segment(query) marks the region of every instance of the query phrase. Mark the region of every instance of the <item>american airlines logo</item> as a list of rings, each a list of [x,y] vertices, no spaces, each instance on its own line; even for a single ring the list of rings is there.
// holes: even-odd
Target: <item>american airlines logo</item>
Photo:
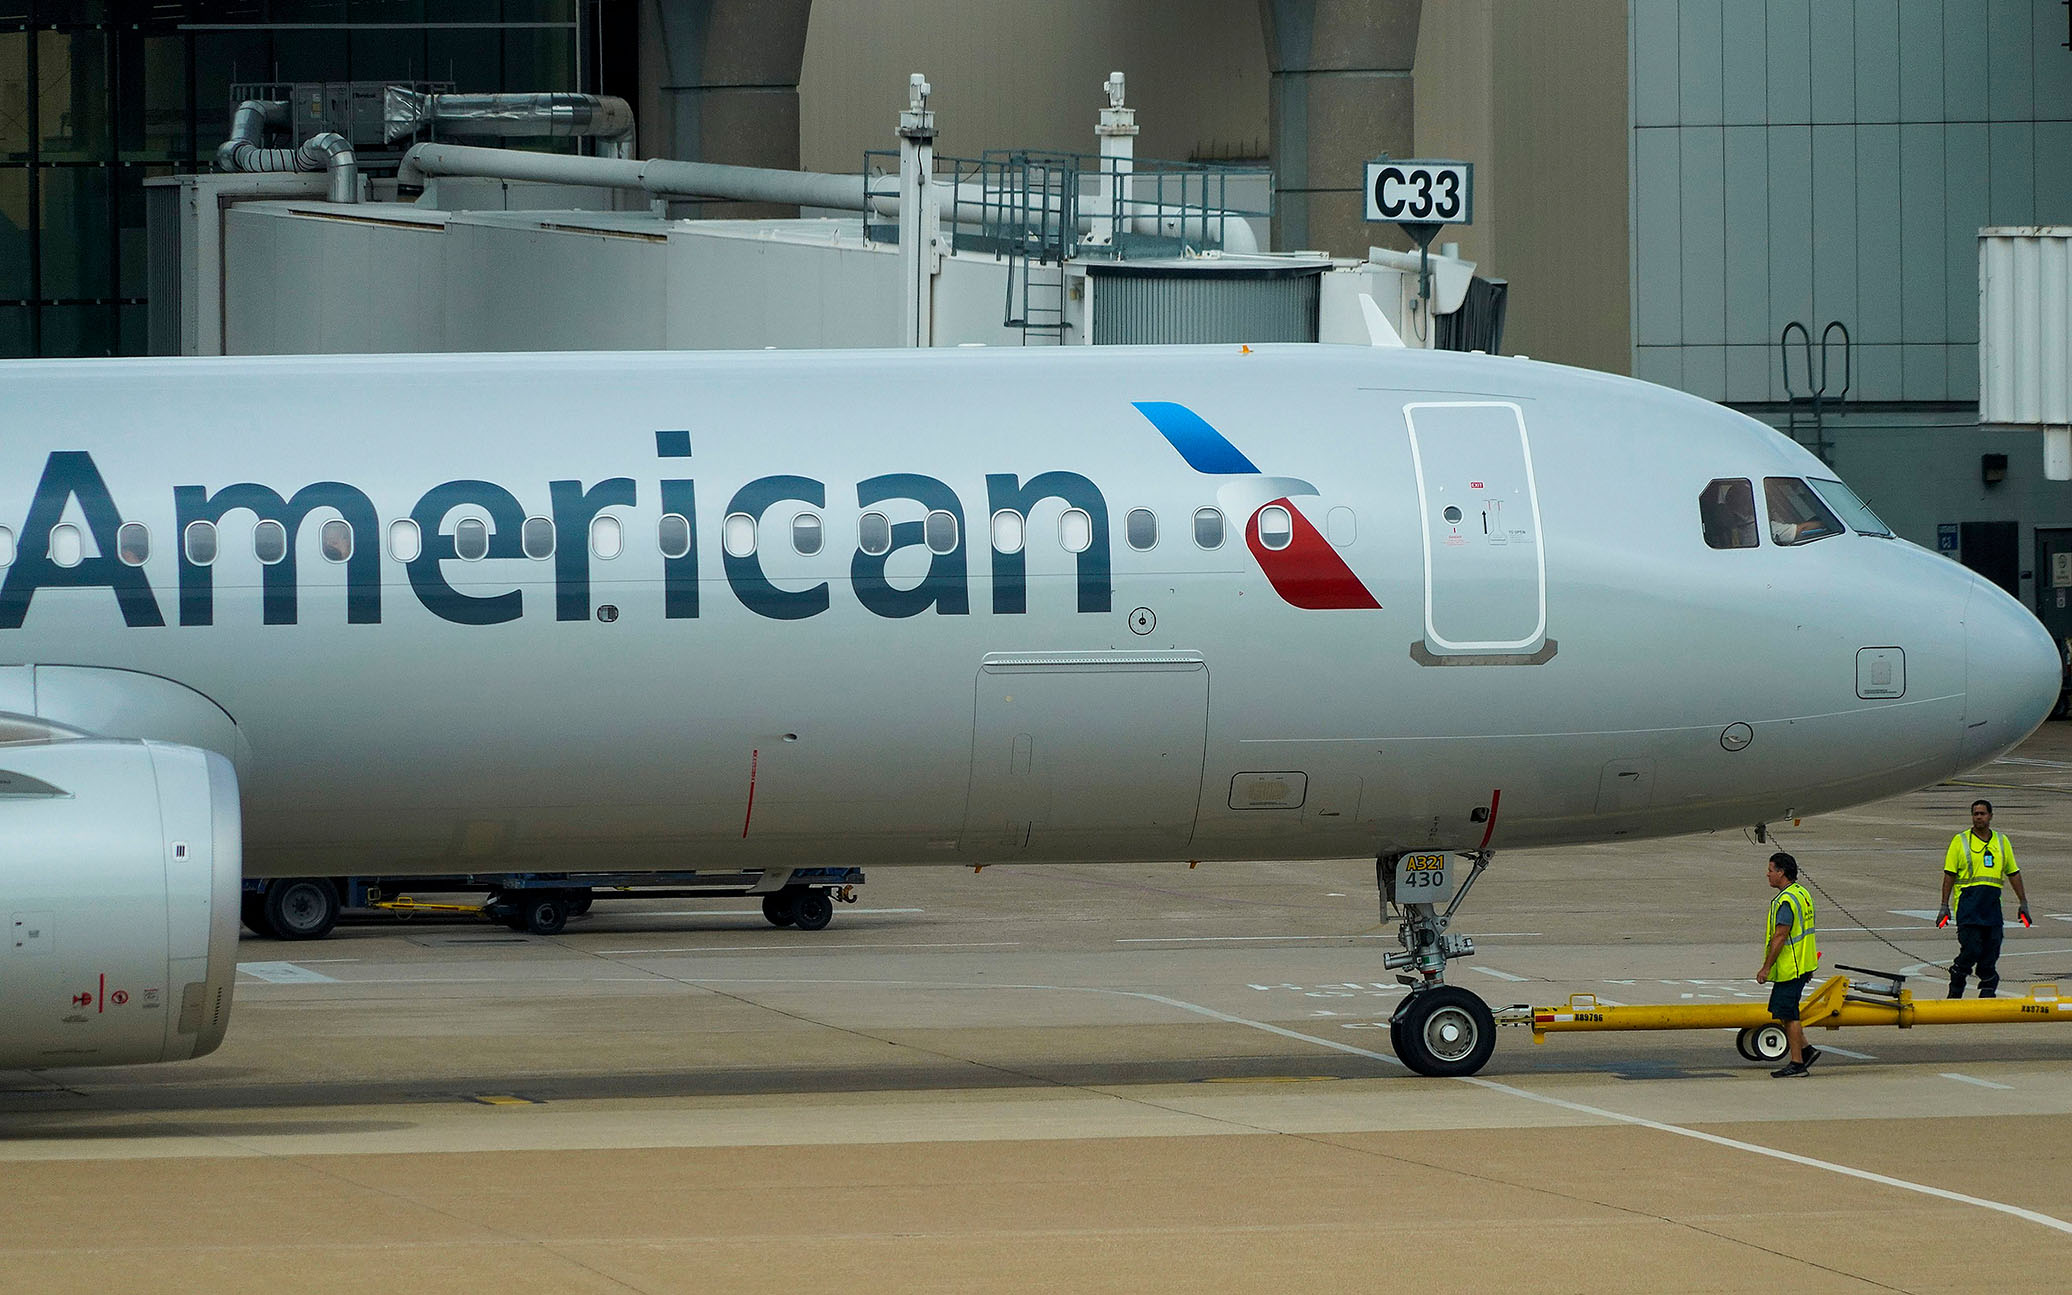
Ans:
[[[582,539],[611,509],[637,507],[642,489],[628,476],[587,484],[573,479],[548,482],[549,513],[531,517],[514,492],[488,480],[464,479],[435,484],[387,528],[367,492],[341,481],[318,481],[287,494],[264,484],[182,485],[173,489],[178,625],[211,626],[216,618],[215,528],[233,513],[246,512],[274,537],[259,578],[262,623],[288,626],[299,622],[298,536],[314,516],[323,520],[326,558],[343,566],[346,623],[375,624],[383,620],[382,536],[390,536],[389,559],[402,564],[413,597],[434,616],[465,626],[508,623],[524,615],[524,592],[477,576],[456,581],[453,564],[502,559],[551,560],[556,620],[584,622],[601,613],[592,600],[593,546]],[[62,588],[108,589],[129,627],[163,627],[168,621],[141,556],[125,547],[120,536],[142,528],[122,511],[91,453],[73,450],[50,453],[20,532],[22,542],[0,585],[0,629],[21,629],[39,590]],[[950,484],[923,474],[891,473],[856,483],[856,504],[881,524],[874,543],[862,538],[848,560],[847,590],[866,611],[885,618],[969,614],[971,600],[964,503]],[[1137,405],[1197,471],[1226,477],[1216,494],[1223,512],[1242,521],[1248,547],[1280,597],[1300,608],[1378,608],[1377,602],[1290,498],[1318,493],[1306,481],[1264,476],[1200,418],[1178,404]],[[1067,470],[1034,474],[986,473],[986,516],[1023,518],[1048,500],[1084,515],[1084,546],[1073,553],[1076,612],[1107,613],[1114,607],[1108,500],[1090,478]],[[696,619],[701,597],[696,482],[688,478],[656,481],[662,516],[662,610],[666,619]],[[830,581],[789,589],[771,579],[752,543],[745,552],[720,545],[719,562],[730,592],[751,612],[776,620],[805,619],[829,610]],[[756,523],[782,503],[826,508],[829,487],[810,477],[777,474],[751,480],[732,494],[725,516]],[[1019,544],[989,547],[991,612],[1024,615],[1028,599],[1028,551]],[[690,456],[687,433],[661,432],[656,449],[664,459]],[[72,516],[84,522],[74,553],[61,556],[54,538]],[[945,544],[929,523],[888,518],[917,512],[950,519]],[[905,573],[926,557],[919,580],[887,574],[902,553]],[[531,547],[534,525],[551,538],[541,550]],[[412,538],[408,551],[394,542],[398,527]],[[347,537],[333,552],[332,530]]]

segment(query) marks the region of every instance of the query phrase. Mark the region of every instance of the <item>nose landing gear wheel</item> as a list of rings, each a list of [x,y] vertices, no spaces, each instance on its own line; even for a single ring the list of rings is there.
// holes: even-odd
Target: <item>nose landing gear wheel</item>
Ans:
[[[1736,1033],[1736,1049],[1744,1059],[1769,1064],[1777,1062],[1788,1054],[1789,1043],[1783,1028],[1775,1024],[1745,1028]]]
[[[1492,1011],[1478,996],[1456,986],[1438,985],[1413,992],[1401,1005],[1391,1023],[1391,1041],[1404,1064],[1418,1074],[1436,1077],[1455,1077],[1476,1074],[1493,1054],[1496,1027]]]

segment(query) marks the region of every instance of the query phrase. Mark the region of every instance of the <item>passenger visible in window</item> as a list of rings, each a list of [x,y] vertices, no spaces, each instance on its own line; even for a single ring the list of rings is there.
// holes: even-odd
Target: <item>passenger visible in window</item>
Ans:
[[[1700,496],[1701,520],[1706,543],[1713,549],[1753,548],[1759,545],[1751,482],[1745,479],[1716,479],[1705,487]]]
[[[325,522],[320,531],[320,551],[324,560],[336,563],[346,562],[353,553],[353,533],[351,525],[341,520],[333,520]]]
[[[1842,524],[1806,483],[1798,478],[1765,478],[1765,493],[1773,542],[1781,546],[1796,546],[1845,532]]]

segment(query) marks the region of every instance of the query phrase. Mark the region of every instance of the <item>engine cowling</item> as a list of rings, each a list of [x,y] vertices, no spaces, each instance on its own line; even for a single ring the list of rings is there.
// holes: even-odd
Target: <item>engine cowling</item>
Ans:
[[[0,747],[0,1038],[0,1069],[127,1064],[188,1059],[215,1051],[227,1028],[235,975],[242,850],[237,781],[231,763],[218,754],[183,745],[117,740],[64,740]]]

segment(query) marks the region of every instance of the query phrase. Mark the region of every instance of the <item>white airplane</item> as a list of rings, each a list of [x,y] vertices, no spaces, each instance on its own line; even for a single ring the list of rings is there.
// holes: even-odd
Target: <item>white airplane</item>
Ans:
[[[231,1002],[241,877],[1074,861],[1235,861],[1373,857],[1403,948],[1386,959],[1413,982],[1391,1036],[1420,1072],[1472,1074],[1491,1053],[1490,1009],[1442,975],[1472,944],[1448,927],[1493,850],[1694,832],[1811,815],[1918,788],[2007,751],[2040,724],[2059,690],[2059,655],[2032,614],[1972,572],[1892,535],[1824,464],[1770,428],[1713,404],[1639,382],[1510,358],[1362,348],[1199,348],[451,356],[23,362],[0,366],[0,914],[0,1067],[117,1063],[201,1056],[220,1042]]]

